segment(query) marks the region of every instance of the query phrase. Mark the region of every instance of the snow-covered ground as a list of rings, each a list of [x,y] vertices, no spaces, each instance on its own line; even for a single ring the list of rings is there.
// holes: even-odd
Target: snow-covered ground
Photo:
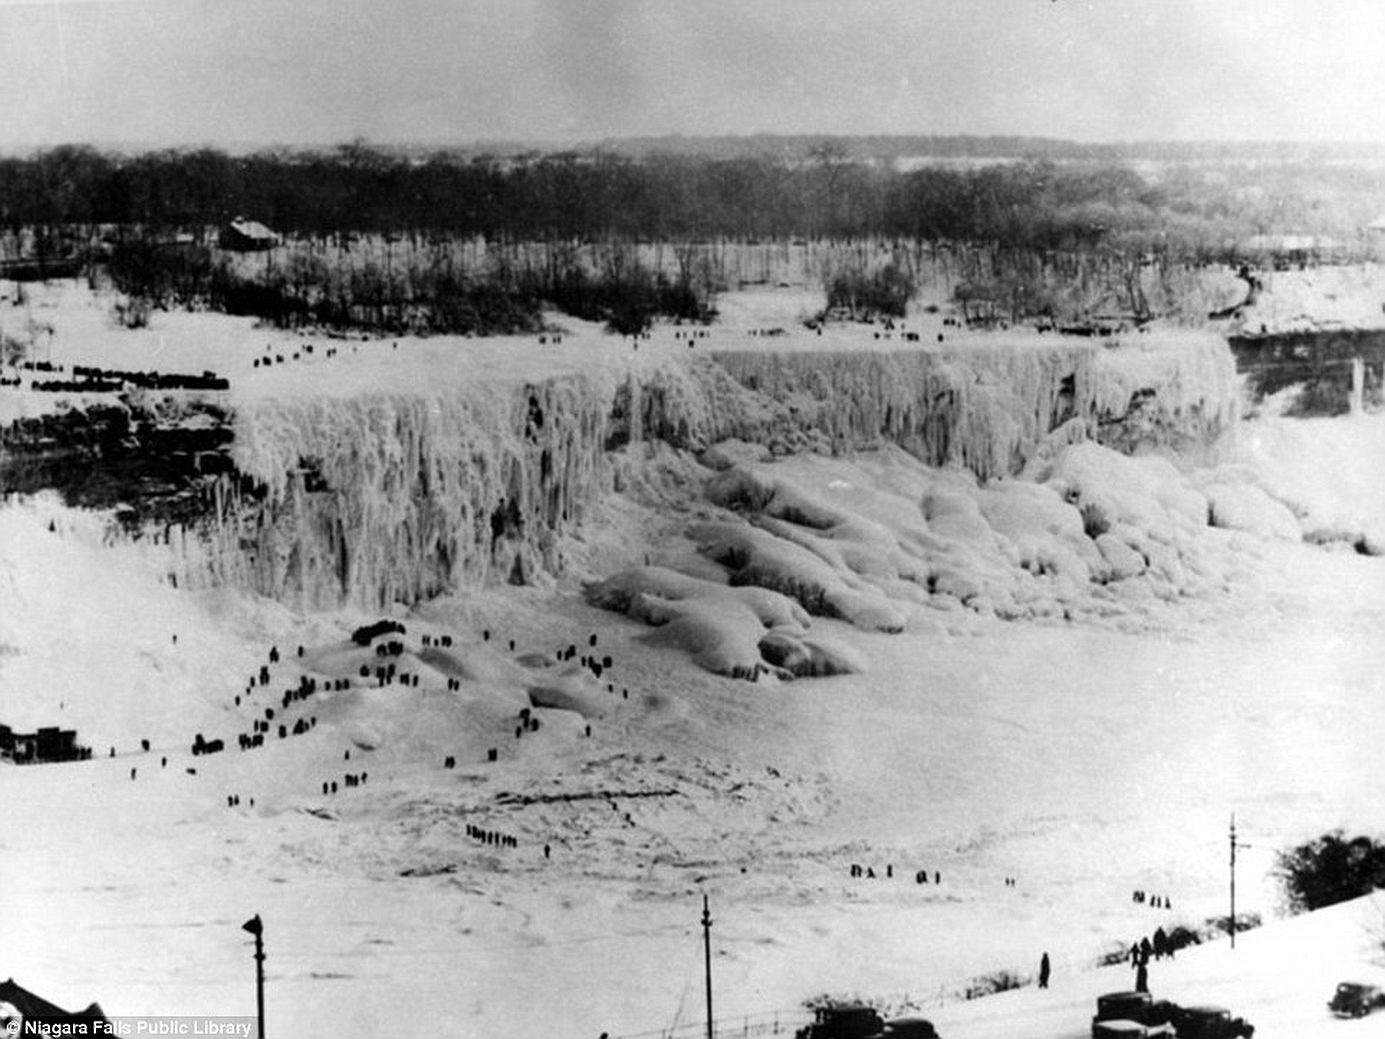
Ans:
[[[1145,603],[1129,625],[1009,622],[961,611],[892,635],[815,617],[812,628],[867,662],[862,674],[752,684],[706,673],[676,648],[651,647],[643,624],[586,604],[579,580],[665,550],[668,530],[705,507],[693,490],[664,483],[642,495],[612,496],[574,546],[575,572],[550,588],[494,588],[395,612],[409,627],[401,669],[421,676],[421,686],[326,692],[283,708],[280,695],[305,676],[338,681],[377,661],[346,642],[362,614],[299,615],[239,591],[173,591],[156,548],[105,544],[99,523],[42,499],[0,509],[0,722],[73,725],[96,745],[91,762],[0,770],[0,972],[65,1007],[97,1000],[110,1015],[254,1013],[253,965],[242,921],[262,916],[268,956],[267,1028],[277,1035],[620,1035],[696,1025],[702,1014],[701,896],[710,896],[719,1034],[777,1020],[787,1029],[814,995],[856,995],[931,1016],[945,1038],[1086,1035],[1096,993],[1129,987],[1129,967],[1096,968],[1097,959],[1162,926],[1196,926],[1227,909],[1227,822],[1239,823],[1238,909],[1275,918],[1274,851],[1333,828],[1380,833],[1384,799],[1385,559],[1217,530],[1203,547],[1218,579],[1195,598]],[[1155,993],[1185,1002],[1222,1002],[1257,1024],[1257,1037],[1363,1034],[1380,1022],[1334,1023],[1323,1008],[1336,980],[1380,977],[1381,904],[1367,900],[1197,948],[1152,969]],[[103,310],[69,301],[74,333],[53,336],[52,358],[130,368],[162,342],[173,369],[237,375],[241,394],[351,394],[406,369],[349,355],[267,371],[249,368],[267,335],[205,315],[157,315],[149,333],[113,332]],[[1379,416],[1310,423],[1268,418],[1242,430],[1238,457],[1285,500],[1356,530],[1385,518]],[[724,338],[785,322],[805,301],[772,294],[726,301]],[[1009,970],[1028,979],[1047,950],[1055,983],[965,1003],[955,997],[976,977]],[[312,731],[242,754],[233,739],[269,706],[283,719],[316,718]],[[613,659],[599,680],[550,664],[568,646]],[[495,342],[476,344],[466,362],[499,375],[524,363]],[[516,735],[517,711],[547,688],[540,729]],[[231,737],[227,754],[192,758],[193,733]],[[799,474],[825,496],[841,473],[826,465]],[[1167,911],[1132,902],[1134,889],[1168,895]],[[479,843],[473,828],[515,836],[515,848]],[[439,343],[399,345],[440,364]],[[247,696],[246,681],[265,664],[273,679]],[[649,353],[688,348],[665,330]],[[685,471],[650,468],[650,485]],[[354,355],[396,352],[376,341]],[[447,634],[446,653],[422,642]]]

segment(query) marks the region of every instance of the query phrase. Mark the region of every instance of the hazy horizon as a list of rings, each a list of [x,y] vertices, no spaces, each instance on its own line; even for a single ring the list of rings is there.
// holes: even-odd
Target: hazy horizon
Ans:
[[[131,157],[165,151],[192,152],[207,149],[235,157],[263,153],[293,155],[327,154],[356,145],[387,154],[511,155],[604,152],[632,155],[661,154],[795,155],[791,149],[749,147],[760,142],[768,146],[813,141],[841,141],[848,144],[848,156],[860,158],[886,151],[902,158],[913,156],[965,160],[975,158],[1030,159],[1082,157],[1089,152],[1097,159],[1180,157],[1217,159],[1223,149],[1230,160],[1320,158],[1385,158],[1385,141],[1295,140],[1159,139],[1085,141],[1034,135],[986,134],[838,134],[804,132],[786,133],[621,135],[598,138],[511,138],[379,140],[361,136],[315,141],[190,140],[182,142],[124,140],[95,138],[0,146],[0,158],[24,158],[63,147],[91,148],[103,155]],[[925,140],[951,146],[944,150],[891,151],[889,143]],[[989,150],[976,146],[989,141],[1004,142],[1004,146]],[[866,142],[876,146],[863,152],[849,146]]]
[[[314,147],[361,139],[384,145],[536,141],[564,145],[635,137],[793,135],[1037,136],[1081,143],[1162,142],[1385,143],[1385,67],[1373,52],[1385,29],[1385,9],[1361,0],[1322,4],[1299,0],[1130,0],[1115,7],[1082,0],[981,0],[964,6],[931,0],[867,0],[850,6],[818,0],[694,0],[301,0],[290,5],[266,0],[0,0],[0,60],[22,87],[0,111],[0,152],[73,143],[121,146]]]

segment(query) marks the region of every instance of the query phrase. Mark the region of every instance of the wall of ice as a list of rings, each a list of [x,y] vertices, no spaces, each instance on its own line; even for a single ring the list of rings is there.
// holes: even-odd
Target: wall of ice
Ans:
[[[1225,342],[1216,336],[1189,332],[1128,336],[1118,343],[1028,335],[974,337],[956,348],[935,350],[785,353],[750,351],[717,354],[719,364],[741,384],[788,407],[801,427],[821,430],[837,448],[860,449],[885,441],[896,443],[930,466],[959,465],[985,479],[1018,471],[1051,434],[1076,420],[1088,438],[1122,450],[1154,446],[1180,451],[1212,443],[1236,422],[1236,371]]]
[[[177,580],[191,586],[232,583],[302,608],[378,607],[486,584],[540,582],[569,569],[564,546],[605,492],[619,489],[641,455],[628,446],[653,441],[692,453],[731,437],[767,445],[777,453],[851,451],[893,441],[929,465],[966,467],[983,480],[1016,472],[1059,440],[1090,439],[1126,450],[1145,444],[1206,444],[1235,420],[1235,379],[1230,353],[1219,338],[1193,335],[1133,337],[1118,348],[1091,341],[977,337],[953,349],[753,351],[671,354],[658,361],[632,354],[628,365],[604,363],[529,379],[517,375],[388,388],[249,398],[235,406],[234,474],[219,475],[210,485],[204,519],[171,537],[180,550]]]
[[[213,506],[202,533],[184,545],[189,583],[232,583],[305,608],[350,604],[371,608],[399,601],[412,603],[458,587],[505,581],[525,583],[563,569],[559,537],[579,524],[597,489],[609,482],[604,458],[610,396],[579,377],[516,384],[504,393],[487,384],[470,393],[383,393],[328,399],[302,397],[247,405],[237,413],[234,457],[241,477],[219,480],[212,492]]]

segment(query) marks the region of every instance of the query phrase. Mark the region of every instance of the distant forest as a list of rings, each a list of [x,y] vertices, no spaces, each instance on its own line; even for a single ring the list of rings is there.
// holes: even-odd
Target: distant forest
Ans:
[[[1385,207],[1385,168],[1370,149],[1333,153],[1330,162],[1288,146],[1163,146],[1163,151],[1002,138],[919,139],[935,160],[916,166],[881,154],[907,145],[894,138],[739,138],[740,155],[704,142],[707,153],[676,150],[677,139],[625,143],[624,150],[488,155],[441,151],[425,155],[352,144],[325,151],[265,151],[239,156],[208,149],[123,155],[70,145],[0,160],[0,226],[115,225],[198,231],[243,214],[288,235],[324,235],[345,232],[420,232],[481,237],[495,241],[615,240],[640,241],[875,237],[986,242],[1019,249],[1131,249],[1207,258],[1254,234],[1321,234],[1351,242]]]
[[[105,274],[124,295],[118,317],[129,326],[145,324],[152,309],[187,305],[258,316],[281,325],[344,327],[385,334],[539,331],[546,306],[626,332],[641,331],[657,318],[708,322],[730,280],[717,257],[725,244],[805,243],[838,255],[817,271],[826,289],[825,312],[902,315],[919,282],[918,258],[945,244],[959,300],[981,300],[986,314],[1054,322],[1110,306],[1144,320],[1157,316],[1201,321],[1211,306],[1179,279],[1193,264],[1340,261],[1367,255],[1365,225],[1385,211],[1385,166],[1370,150],[1311,155],[1279,146],[1138,151],[1127,162],[1100,148],[1024,139],[770,138],[636,141],[582,151],[493,153],[384,149],[356,143],[322,151],[263,151],[237,156],[209,149],[120,154],[73,145],[0,160],[0,230],[14,275],[29,260],[37,276],[65,268]],[[266,263],[248,264],[216,246],[215,231],[237,215],[260,221],[286,239]],[[1264,242],[1287,235],[1319,237],[1279,255]]]

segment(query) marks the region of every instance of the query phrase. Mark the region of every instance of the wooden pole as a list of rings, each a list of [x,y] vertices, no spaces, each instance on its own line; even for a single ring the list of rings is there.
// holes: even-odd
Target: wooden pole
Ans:
[[[1231,816],[1230,831],[1230,916],[1229,920],[1230,936],[1230,948],[1235,949],[1236,927],[1235,890],[1236,840],[1236,833],[1234,811]]]
[[[707,1039],[715,1039],[714,1034],[712,990],[710,937],[711,921],[708,903],[708,897],[704,893],[704,908],[702,916],[702,925],[704,932],[704,950],[706,1001],[706,1033]]]

